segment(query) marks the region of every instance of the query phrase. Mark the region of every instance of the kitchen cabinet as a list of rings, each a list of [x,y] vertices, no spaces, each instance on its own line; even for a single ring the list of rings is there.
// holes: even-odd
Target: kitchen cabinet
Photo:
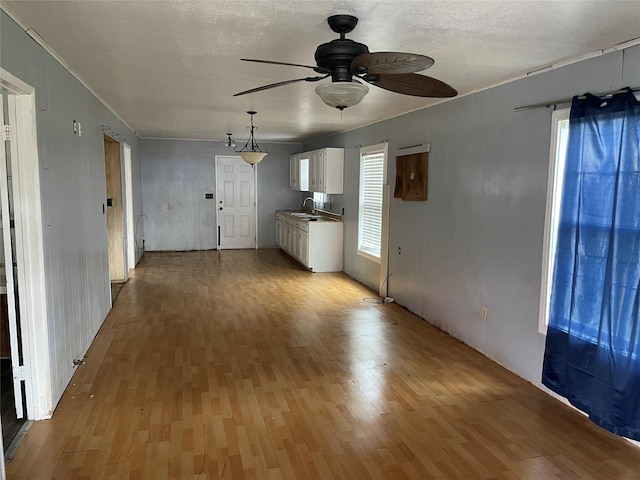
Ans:
[[[313,221],[297,218],[289,213],[277,211],[276,216],[276,239],[278,246],[304,266],[314,272],[323,272],[342,271],[342,248],[343,242],[342,238],[343,226],[342,222],[338,220],[327,220]]]
[[[311,192],[323,192],[325,188],[325,177],[323,173],[325,169],[326,159],[326,154],[322,155],[322,150],[318,150],[309,153],[309,187]]]
[[[291,190],[304,191],[309,191],[309,178],[308,169],[309,159],[303,154],[290,155],[290,174],[289,185]]]
[[[315,192],[319,192],[329,194],[343,194],[343,188],[344,154],[344,149],[340,148],[324,148],[317,150],[298,154],[290,156],[290,189],[297,190]]]
[[[309,191],[331,194],[343,194],[344,149],[340,148],[325,148],[311,152],[309,159]]]

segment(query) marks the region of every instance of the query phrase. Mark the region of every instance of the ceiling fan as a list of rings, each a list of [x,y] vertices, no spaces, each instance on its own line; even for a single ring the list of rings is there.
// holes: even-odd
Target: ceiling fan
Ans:
[[[369,90],[363,82],[394,92],[406,95],[442,98],[455,96],[458,92],[451,86],[437,79],[414,73],[428,68],[434,63],[434,59],[423,55],[399,52],[378,52],[370,53],[366,45],[344,37],[354,29],[359,19],[353,16],[342,14],[331,16],[327,20],[331,29],[341,37],[318,46],[315,53],[316,66],[303,65],[276,61],[253,59],[241,59],[242,61],[309,68],[321,75],[277,82],[237,93],[233,96],[244,95],[298,82],[316,82],[331,77],[331,83],[320,85],[315,90],[325,103],[340,110],[358,104]]]

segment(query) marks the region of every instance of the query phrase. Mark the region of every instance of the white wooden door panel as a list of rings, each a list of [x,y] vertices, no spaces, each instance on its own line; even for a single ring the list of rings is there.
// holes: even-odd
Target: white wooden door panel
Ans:
[[[216,156],[217,191],[216,195],[219,232],[219,249],[256,248],[257,243],[256,234],[256,183],[255,168],[245,162],[238,156]]]

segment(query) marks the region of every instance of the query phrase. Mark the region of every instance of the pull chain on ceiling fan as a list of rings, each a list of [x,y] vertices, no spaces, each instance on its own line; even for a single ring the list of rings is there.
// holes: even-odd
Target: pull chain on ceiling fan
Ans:
[[[277,82],[237,93],[233,96],[239,96],[299,82],[318,82],[331,76],[331,83],[319,85],[315,90],[326,104],[341,110],[358,104],[369,90],[364,82],[392,92],[413,96],[443,98],[456,96],[458,92],[451,86],[437,79],[415,73],[431,67],[435,60],[425,55],[400,52],[377,52],[371,53],[366,45],[344,37],[354,29],[358,21],[356,17],[349,15],[335,15],[328,18],[328,23],[332,30],[340,35],[340,38],[318,46],[315,53],[316,66],[305,65],[258,59],[241,59],[242,61],[299,67],[311,69],[319,75]]]

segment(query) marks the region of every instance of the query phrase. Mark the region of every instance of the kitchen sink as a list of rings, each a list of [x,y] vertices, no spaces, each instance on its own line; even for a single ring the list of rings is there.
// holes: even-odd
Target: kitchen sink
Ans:
[[[307,212],[290,212],[291,215],[296,217],[310,221],[326,220],[330,221],[333,220],[324,215],[320,215]]]

